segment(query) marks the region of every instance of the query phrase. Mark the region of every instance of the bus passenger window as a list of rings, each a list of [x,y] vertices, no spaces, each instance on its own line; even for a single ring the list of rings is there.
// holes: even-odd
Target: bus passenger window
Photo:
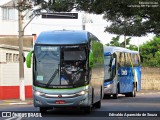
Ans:
[[[126,66],[131,66],[130,59],[130,54],[128,53],[126,53]]]
[[[120,53],[119,60],[119,62],[120,66],[124,66],[125,60],[124,53]]]
[[[139,64],[139,58],[137,54],[135,54],[135,65],[138,66]]]

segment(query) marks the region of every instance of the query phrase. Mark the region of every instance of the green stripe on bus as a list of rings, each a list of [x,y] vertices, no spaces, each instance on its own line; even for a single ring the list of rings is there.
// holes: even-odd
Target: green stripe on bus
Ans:
[[[35,86],[34,87],[42,89],[53,90],[71,90],[80,88],[85,87],[90,85],[85,85],[87,86],[83,86],[75,88],[57,88],[59,89],[55,88],[46,88]]]

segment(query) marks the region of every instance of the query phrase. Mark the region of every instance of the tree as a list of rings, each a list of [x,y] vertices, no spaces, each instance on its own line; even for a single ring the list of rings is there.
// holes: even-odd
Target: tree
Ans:
[[[119,40],[120,36],[116,36],[118,37],[113,37],[111,41],[108,45],[113,46],[120,46]]]
[[[86,6],[84,2],[80,4],[79,5],[81,9],[81,10],[85,10],[92,13],[100,14],[104,13],[104,20],[105,18],[108,22],[109,21],[113,23],[111,25],[106,27],[105,31],[107,31],[114,34],[130,36],[140,36],[145,35],[148,33],[153,33],[157,35],[157,36],[160,35],[160,20],[159,22],[160,16],[160,7],[159,3],[154,0],[142,0],[144,1],[136,0],[104,0],[98,1],[100,0],[94,0],[94,1],[90,3],[89,1]],[[88,6],[88,9],[85,8]]]
[[[110,26],[106,26],[105,32],[106,31],[115,34],[119,35],[132,36],[142,36],[147,34],[148,33],[153,33],[158,36],[160,35],[160,6],[158,2],[154,0],[142,0],[144,1],[138,0],[48,0],[48,2],[45,1],[47,0],[33,0],[35,4],[41,4],[43,9],[47,9],[56,12],[68,12],[74,9],[78,10],[79,11],[83,11],[81,10],[91,13],[100,14],[104,14],[104,19],[111,22],[112,23]]]
[[[36,10],[36,12],[40,12],[42,10],[40,9],[45,9],[49,12],[69,12],[73,9],[74,9],[75,2],[73,1],[75,0],[46,0],[48,1],[44,0],[32,0],[34,3],[34,5],[41,5],[41,8]]]
[[[141,65],[145,66],[160,67],[160,38],[158,37],[154,37],[153,39],[147,42],[140,46],[140,54],[142,59],[142,63],[144,63]]]
[[[111,42],[105,45],[110,46],[124,47],[125,45],[124,40],[123,42],[119,42],[120,36],[115,36],[117,37],[113,37],[111,41],[109,41]],[[128,49],[132,50],[136,50],[137,52],[138,47],[134,45],[130,44],[131,37],[130,39],[130,37],[126,39],[126,44]]]

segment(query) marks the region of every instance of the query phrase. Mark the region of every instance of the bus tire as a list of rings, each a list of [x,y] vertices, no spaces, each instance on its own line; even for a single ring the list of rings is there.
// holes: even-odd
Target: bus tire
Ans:
[[[130,97],[136,97],[136,87],[133,87],[133,89],[131,93],[130,92]]]
[[[40,113],[47,113],[47,108],[45,107],[40,107],[39,110],[40,108]]]
[[[40,107],[40,113],[47,113],[47,110],[52,109],[51,107]]]
[[[91,113],[91,106],[86,106],[88,107],[84,107],[84,112],[88,114]]]
[[[104,99],[108,99],[112,96],[109,94],[104,94],[103,100]]]
[[[116,89],[116,94],[113,94],[113,99],[117,99],[118,97],[118,86]]]
[[[94,107],[99,109],[100,107],[101,109],[101,100],[97,102],[94,104]]]
[[[118,93],[114,94],[113,95],[113,99],[118,99]]]
[[[130,97],[129,93],[125,93],[125,97]]]

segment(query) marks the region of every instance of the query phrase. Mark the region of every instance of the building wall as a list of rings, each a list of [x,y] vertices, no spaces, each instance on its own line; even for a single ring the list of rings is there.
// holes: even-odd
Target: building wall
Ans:
[[[1,28],[2,28],[4,29],[0,29],[0,35],[16,35],[20,34],[18,32],[18,10],[13,7],[12,13],[11,13],[8,15],[6,15],[11,17],[8,19],[4,19],[3,16],[3,9],[5,8],[1,7],[0,8],[0,24]],[[32,34],[31,31],[31,25],[29,24],[25,30],[24,34],[26,35],[30,35]],[[0,0],[0,6],[2,6],[7,3],[13,0]],[[23,25],[24,25],[29,21],[28,16],[27,14],[25,18],[24,16]],[[8,12],[9,11],[5,12],[8,13]],[[24,15],[26,14],[24,13],[23,13]],[[12,9],[11,7],[10,9]]]
[[[13,54],[17,54],[19,53],[18,50],[9,49],[1,48],[0,49],[0,99],[14,99],[12,98],[18,99],[19,97],[19,83],[20,85],[19,78],[19,62],[17,61],[13,61]],[[25,88],[25,92],[26,98],[31,98],[32,96],[32,69],[26,67],[26,63],[24,63],[24,74]],[[12,54],[12,61],[7,61],[7,57],[6,59],[8,53],[11,54]],[[27,55],[27,52],[25,52],[25,55]]]
[[[160,68],[155,68],[147,67],[143,67],[142,70],[142,89],[147,90],[160,90]]]

